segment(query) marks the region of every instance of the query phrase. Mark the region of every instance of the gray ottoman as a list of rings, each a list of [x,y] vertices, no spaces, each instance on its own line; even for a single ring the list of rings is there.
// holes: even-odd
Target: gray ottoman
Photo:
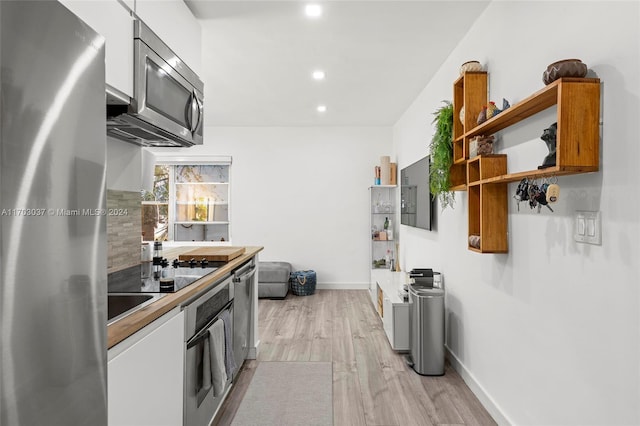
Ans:
[[[289,289],[289,278],[292,268],[290,263],[286,262],[259,262],[258,283],[258,297],[263,298],[282,299],[286,297]]]

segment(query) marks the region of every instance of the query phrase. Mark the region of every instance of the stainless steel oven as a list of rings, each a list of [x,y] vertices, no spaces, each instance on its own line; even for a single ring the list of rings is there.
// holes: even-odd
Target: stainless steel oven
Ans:
[[[190,146],[203,143],[204,85],[197,75],[163,42],[140,20],[135,20],[134,25],[134,96],[129,105],[107,105],[107,134],[116,138],[146,146]]]
[[[210,337],[210,330],[221,317],[226,317],[231,333],[233,329],[233,317],[234,287],[230,276],[199,297],[184,306],[185,316],[185,377],[184,400],[184,425],[191,426],[209,425],[218,408],[221,404],[231,385],[233,373],[229,374],[221,392],[217,395],[214,388],[209,382],[207,375],[211,366],[207,367],[207,361],[208,351],[215,350],[213,341]]]

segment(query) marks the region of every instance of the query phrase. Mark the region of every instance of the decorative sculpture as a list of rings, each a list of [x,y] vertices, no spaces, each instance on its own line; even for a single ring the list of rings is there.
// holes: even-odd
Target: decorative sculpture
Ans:
[[[556,145],[557,123],[554,123],[548,127],[550,128],[544,129],[541,139],[545,142],[548,149],[549,153],[545,158],[542,165],[537,168],[542,169],[555,166],[556,164]]]
[[[496,103],[492,101],[491,100],[487,106],[486,117],[487,119],[491,118],[495,115],[499,114],[502,111],[497,108]]]
[[[503,98],[503,102],[502,104],[504,108],[500,109],[496,106],[495,102],[491,101],[485,106],[484,106],[478,117],[477,122],[478,124],[482,124],[485,121],[497,115],[503,111],[509,108],[510,106],[509,102]]]
[[[487,120],[487,107],[485,106],[483,106],[481,111],[478,116],[477,120],[477,124],[481,124]]]

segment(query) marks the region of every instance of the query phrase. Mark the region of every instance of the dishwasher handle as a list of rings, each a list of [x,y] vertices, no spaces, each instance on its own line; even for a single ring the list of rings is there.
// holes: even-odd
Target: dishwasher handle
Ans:
[[[240,275],[234,275],[233,280],[234,283],[238,283],[240,282],[247,281],[252,277],[255,275],[256,269],[257,269],[255,265],[253,265],[249,270],[249,271]]]

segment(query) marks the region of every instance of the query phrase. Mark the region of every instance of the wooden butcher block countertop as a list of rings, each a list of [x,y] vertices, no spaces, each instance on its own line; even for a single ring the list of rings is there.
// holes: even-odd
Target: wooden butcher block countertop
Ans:
[[[178,256],[179,260],[183,261],[184,260],[197,259],[195,260],[205,259],[209,261],[221,261],[228,262],[242,255],[246,251],[245,247],[198,247],[200,248],[193,249],[183,253]]]
[[[107,326],[107,347],[111,348],[143,328],[158,318],[176,307],[207,289],[213,283],[227,276],[236,268],[256,255],[264,247],[250,247],[244,247],[244,252],[213,272],[175,293],[163,293],[165,296],[154,302]],[[180,254],[195,250],[194,247],[174,247],[164,249],[163,253],[166,258],[177,258]]]

